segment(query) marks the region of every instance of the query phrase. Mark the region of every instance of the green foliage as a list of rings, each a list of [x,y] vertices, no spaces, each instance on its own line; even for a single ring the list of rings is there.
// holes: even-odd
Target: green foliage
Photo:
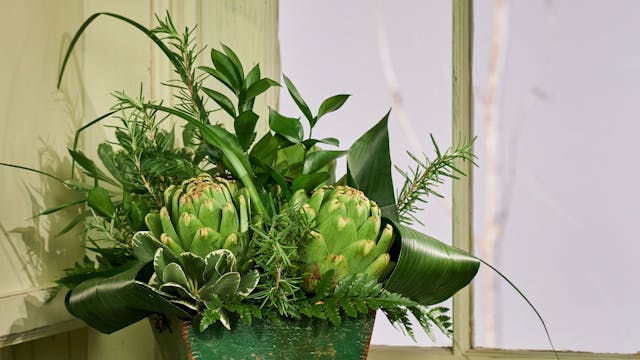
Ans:
[[[83,206],[82,216],[74,218],[62,232],[84,223],[90,250],[96,253],[96,261],[86,258],[64,273],[58,283],[71,289],[67,297],[68,310],[102,332],[111,332],[158,311],[194,320],[203,330],[218,323],[229,329],[233,316],[249,323],[255,318],[321,318],[339,326],[345,318],[368,314],[380,308],[395,325],[412,335],[411,314],[428,334],[433,324],[447,334],[451,325],[442,308],[423,308],[427,300],[446,298],[468,283],[478,267],[469,255],[397,227],[398,219],[406,221],[425,197],[435,193],[431,188],[456,171],[451,162],[457,158],[472,159],[469,144],[441,154],[436,145],[436,160],[417,161],[416,169],[404,174],[407,181],[396,202],[393,189],[387,124],[388,114],[346,150],[328,150],[323,147],[340,145],[336,138],[313,139],[313,131],[319,120],[342,108],[350,95],[341,94],[328,97],[314,113],[288,76],[283,82],[302,115],[291,117],[269,108],[269,132],[257,137],[258,111],[254,111],[255,99],[280,84],[262,75],[258,64],[247,71],[236,54],[228,46],[210,50],[206,66],[195,66],[204,50],[196,48],[192,29],[177,30],[168,13],[153,30],[121,15],[100,12],[89,17],[74,36],[62,62],[61,78],[73,49],[86,28],[99,16],[114,18],[142,31],[167,57],[176,76],[162,84],[176,91],[172,106],[138,95],[114,92],[116,104],[110,111],[79,128],[69,153],[74,163],[69,181],[33,169],[4,164],[52,177],[78,194],[78,200],[46,209],[44,215],[74,206]],[[115,118],[114,140],[98,145],[98,162],[76,147],[81,132],[107,118]],[[335,160],[347,155],[346,186],[335,186]],[[410,267],[418,268],[428,281],[411,281]],[[388,249],[398,240],[403,256],[392,259]],[[204,87],[204,80],[216,80],[225,90]],[[225,128],[219,120],[231,117],[233,127]],[[78,180],[76,168],[85,176]],[[181,131],[182,143],[175,138]],[[397,259],[396,271],[389,278]]]

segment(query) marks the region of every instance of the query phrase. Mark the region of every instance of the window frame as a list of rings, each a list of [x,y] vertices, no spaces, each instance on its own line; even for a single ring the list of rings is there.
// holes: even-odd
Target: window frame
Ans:
[[[474,325],[473,320],[473,282],[453,296],[453,344],[452,348],[428,347],[373,346],[369,358],[373,360],[390,359],[400,357],[407,360],[414,360],[427,358],[431,360],[479,360],[502,359],[548,360],[557,358],[553,351],[512,350],[477,348],[473,346]],[[473,41],[473,0],[452,0],[452,126],[453,144],[463,139],[473,139],[473,102],[472,67]],[[452,197],[452,231],[453,245],[473,254],[473,171],[471,162],[458,161],[455,166],[468,175],[453,182]],[[609,360],[640,359],[640,354],[610,354],[586,352],[558,351],[557,356],[561,359],[596,359]]]

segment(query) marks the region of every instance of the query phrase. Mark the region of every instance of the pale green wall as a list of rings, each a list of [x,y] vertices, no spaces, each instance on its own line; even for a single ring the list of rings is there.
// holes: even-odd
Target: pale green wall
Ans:
[[[274,0],[240,2],[227,0],[187,1],[158,0],[142,1],[112,0],[78,0],[58,2],[44,0],[2,1],[0,29],[4,35],[0,62],[0,162],[10,162],[46,170],[62,177],[67,176],[69,168],[65,147],[69,146],[76,128],[108,110],[112,103],[109,93],[115,90],[137,91],[143,82],[147,94],[166,99],[169,94],[157,85],[172,75],[167,63],[142,35],[130,27],[107,18],[97,20],[89,29],[72,59],[60,92],[55,89],[56,75],[64,49],[74,31],[86,17],[98,11],[109,11],[123,14],[145,24],[151,24],[154,11],[163,14],[168,8],[179,27],[198,23],[201,43],[216,46],[221,42],[233,47],[248,68],[260,61],[263,74],[274,79],[279,79],[278,39],[278,2]],[[44,290],[59,271],[83,255],[80,238],[76,235],[55,238],[51,235],[70,219],[71,214],[34,220],[25,220],[44,208],[68,199],[69,195],[58,183],[18,170],[0,167],[0,198],[5,206],[0,207],[0,360],[45,359],[49,360],[82,359],[153,359],[156,350],[146,321],[108,336],[83,328],[81,323],[68,315],[59,298],[53,305],[43,306]],[[106,137],[103,129],[96,127],[84,133],[83,144],[90,156],[96,145]],[[277,107],[279,92],[275,90],[258,99],[257,108]],[[201,59],[207,61],[206,52]]]

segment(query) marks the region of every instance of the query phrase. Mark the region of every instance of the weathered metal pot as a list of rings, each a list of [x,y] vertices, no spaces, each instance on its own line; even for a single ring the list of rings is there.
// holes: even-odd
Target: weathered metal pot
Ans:
[[[231,332],[218,324],[201,333],[195,324],[175,318],[155,315],[150,319],[156,341],[164,360],[215,360],[232,359],[236,360],[247,359],[287,359],[292,360],[305,359],[335,359],[346,360],[367,358],[369,346],[375,315],[354,318],[345,317],[341,326],[335,326],[328,322],[316,319],[290,320],[282,320],[279,324],[269,320],[254,319],[250,326],[241,321],[233,322]]]

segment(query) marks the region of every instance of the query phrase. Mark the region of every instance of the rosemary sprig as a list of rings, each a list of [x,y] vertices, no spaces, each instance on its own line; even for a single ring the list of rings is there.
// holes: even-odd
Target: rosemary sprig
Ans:
[[[396,166],[394,167],[405,179],[402,188],[397,197],[397,209],[401,222],[411,226],[415,222],[424,225],[414,214],[422,210],[418,203],[427,203],[427,198],[432,195],[439,197],[444,197],[433,189],[443,183],[446,178],[458,179],[459,175],[465,176],[466,174],[454,166],[455,160],[460,159],[470,161],[477,166],[475,162],[476,157],[472,152],[472,146],[475,138],[468,142],[462,142],[461,144],[448,148],[443,154],[440,150],[432,134],[429,134],[437,156],[432,160],[425,153],[422,160],[412,153],[408,152],[408,154],[415,163],[415,167],[405,171]]]

